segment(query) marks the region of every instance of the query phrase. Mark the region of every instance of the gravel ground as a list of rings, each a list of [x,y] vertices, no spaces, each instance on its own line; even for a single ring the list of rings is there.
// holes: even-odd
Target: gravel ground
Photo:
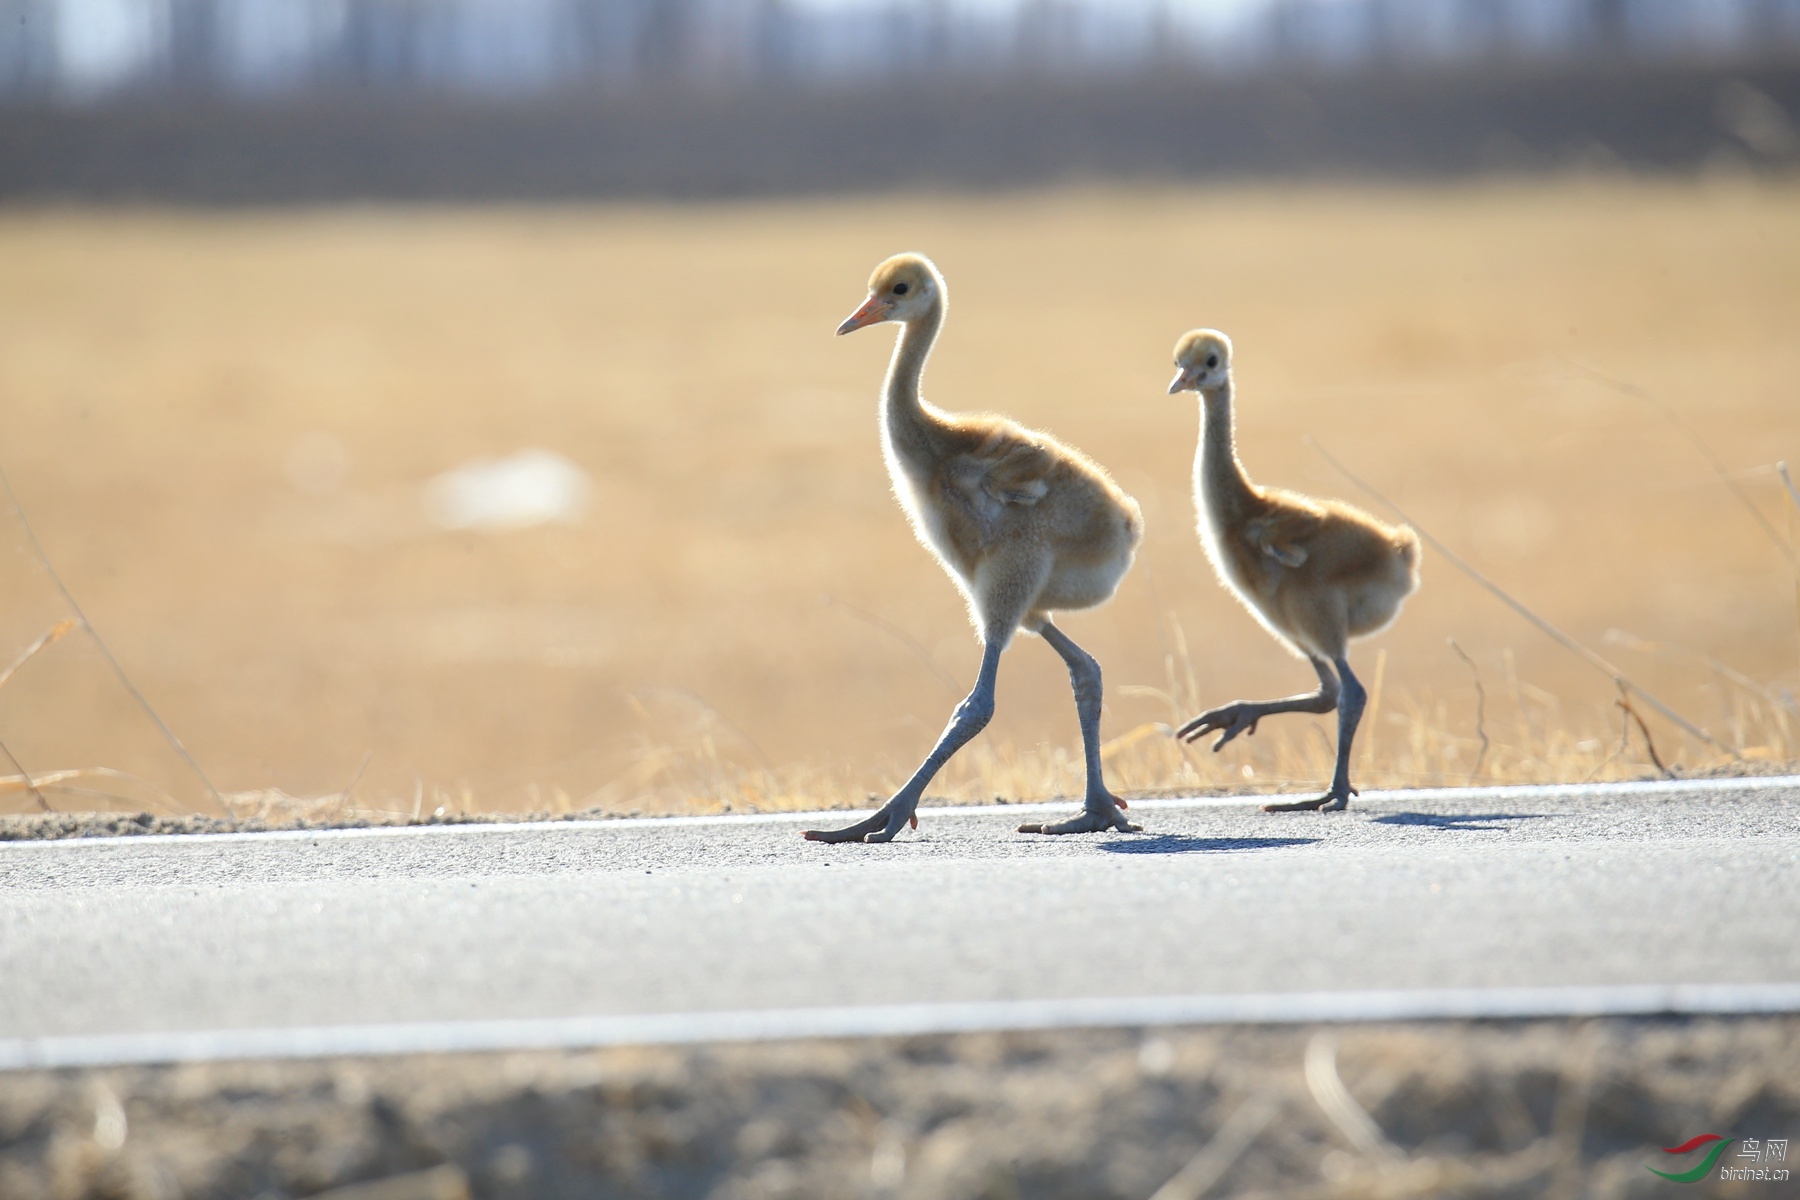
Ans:
[[[1645,1167],[1690,1164],[1657,1151],[1702,1133],[1769,1139],[1800,1135],[1800,1017],[1767,1018],[1092,1031],[443,1057],[219,1064],[0,1075],[0,1195],[10,1200],[278,1200],[325,1195],[337,1200],[684,1198],[892,1197],[937,1200],[1192,1200],[1199,1195],[1284,1198],[1769,1196],[1792,1194],[1793,1184],[1713,1181],[1695,1189],[1658,1181]]]

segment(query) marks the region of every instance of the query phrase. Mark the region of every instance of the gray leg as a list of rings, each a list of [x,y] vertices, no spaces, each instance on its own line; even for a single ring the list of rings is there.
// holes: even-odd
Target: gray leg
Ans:
[[[1103,695],[1101,670],[1097,661],[1047,620],[1039,632],[1068,665],[1082,736],[1087,775],[1084,811],[1080,816],[1055,824],[1030,823],[1019,826],[1018,832],[1050,834],[1097,832],[1114,829],[1124,832],[1140,831],[1141,827],[1130,823],[1122,812],[1125,802],[1110,793],[1104,785],[1099,745],[1099,729]]]
[[[1213,731],[1224,731],[1213,747],[1215,753],[1241,733],[1253,734],[1262,717],[1288,712],[1329,713],[1338,705],[1339,683],[1323,658],[1311,657],[1311,662],[1319,678],[1320,686],[1316,692],[1265,702],[1240,701],[1211,710],[1192,719],[1176,730],[1175,736],[1191,742]]]
[[[911,778],[873,815],[861,822],[836,830],[806,830],[803,836],[809,840],[828,842],[884,842],[892,840],[909,821],[916,826],[915,811],[926,786],[947,761],[991,720],[994,710],[994,694],[999,658],[1005,644],[1005,638],[990,636],[985,643],[983,657],[977,681],[972,691],[959,705],[937,743]]]
[[[1339,724],[1335,771],[1330,791],[1317,799],[1265,806],[1263,811],[1272,812],[1316,810],[1321,811],[1340,811],[1347,808],[1349,797],[1358,793],[1350,784],[1349,765],[1354,738],[1366,701],[1366,691],[1351,671],[1346,657],[1339,657],[1334,662],[1342,684],[1338,708]]]

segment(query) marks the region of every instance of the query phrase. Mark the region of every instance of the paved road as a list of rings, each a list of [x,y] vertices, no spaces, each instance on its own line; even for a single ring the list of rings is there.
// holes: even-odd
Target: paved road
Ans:
[[[1774,781],[1365,794],[1347,814],[1265,815],[1239,800],[1149,801],[1133,809],[1148,833],[1048,840],[1011,832],[1031,806],[924,812],[919,830],[886,847],[803,843],[800,817],[735,818],[0,844],[0,1066],[257,1054],[1176,1019],[1706,1008],[1800,1010],[1800,777]]]

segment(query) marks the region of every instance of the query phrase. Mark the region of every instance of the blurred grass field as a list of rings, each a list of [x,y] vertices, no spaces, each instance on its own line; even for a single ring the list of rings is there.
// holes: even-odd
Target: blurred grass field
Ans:
[[[1329,764],[1329,722],[1274,719],[1221,754],[1176,747],[1160,728],[1208,704],[1293,693],[1312,681],[1214,583],[1195,540],[1188,480],[1198,417],[1191,398],[1164,395],[1176,334],[1201,323],[1226,329],[1238,345],[1240,451],[1258,480],[1367,502],[1304,441],[1309,434],[1527,604],[1615,663],[1719,740],[1706,746],[1640,706],[1663,759],[1684,769],[1800,759],[1800,592],[1782,552],[1664,411],[1598,377],[1644,388],[1711,446],[1745,496],[1792,545],[1799,520],[1772,467],[1800,451],[1800,183],[1723,178],[1674,183],[1591,178],[1425,187],[1246,188],[647,207],[341,209],[215,213],[14,209],[0,217],[0,457],[52,560],[147,697],[240,807],[321,795],[363,809],[691,811],[856,804],[905,777],[972,679],[979,652],[955,591],[907,530],[881,469],[875,410],[888,333],[832,338],[878,258],[907,247],[933,254],[950,279],[953,309],[925,390],[946,408],[998,408],[1088,450],[1144,505],[1149,535],[1136,567],[1111,606],[1064,623],[1107,669],[1109,764],[1121,788],[1313,787]],[[1422,588],[1393,630],[1352,653],[1377,697],[1357,752],[1364,786],[1608,778],[1650,770],[1644,738],[1614,705],[1615,687],[1428,552]],[[211,804],[79,634],[45,649],[0,690],[0,737],[31,773],[108,766],[148,781],[86,776],[44,793],[62,809]],[[1002,664],[998,718],[931,789],[954,800],[1079,793],[1079,745],[1063,667],[1036,639],[1021,638]],[[593,476],[594,502],[580,521],[506,533],[441,531],[424,517],[421,489],[439,471],[531,446],[563,453]],[[0,513],[0,661],[68,614],[10,513]],[[0,807],[36,808],[15,786]]]

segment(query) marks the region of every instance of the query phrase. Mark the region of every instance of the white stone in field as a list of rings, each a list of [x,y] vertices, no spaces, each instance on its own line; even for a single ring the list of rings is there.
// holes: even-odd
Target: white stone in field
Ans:
[[[562,456],[543,449],[526,449],[499,460],[475,460],[437,476],[426,485],[423,499],[427,517],[445,529],[511,530],[578,519],[586,508],[593,485],[581,468]]]

